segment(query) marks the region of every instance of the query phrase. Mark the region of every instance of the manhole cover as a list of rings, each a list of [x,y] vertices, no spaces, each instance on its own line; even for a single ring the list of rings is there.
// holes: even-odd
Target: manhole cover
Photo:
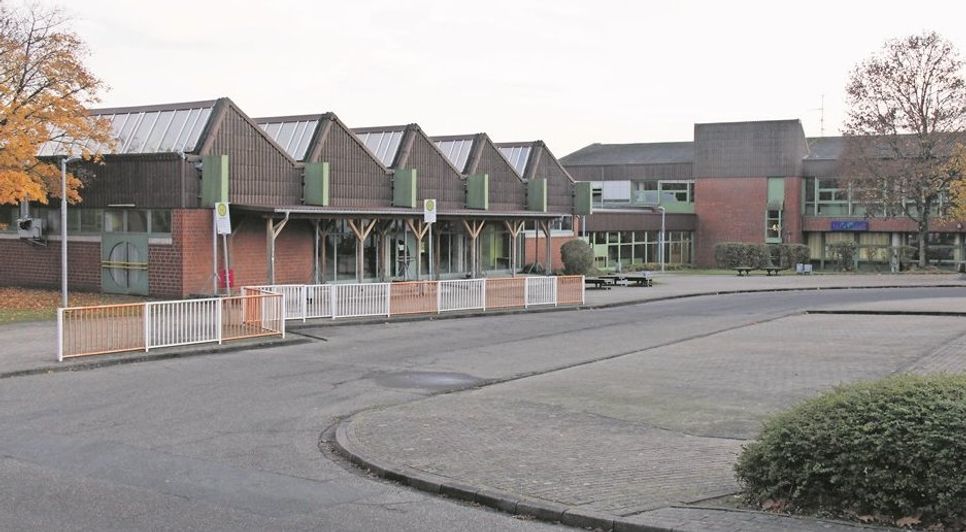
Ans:
[[[440,390],[445,389],[452,389],[470,387],[482,381],[478,378],[468,374],[445,372],[432,372],[407,371],[392,373],[384,373],[374,376],[373,380],[383,386],[395,388],[416,388]]]

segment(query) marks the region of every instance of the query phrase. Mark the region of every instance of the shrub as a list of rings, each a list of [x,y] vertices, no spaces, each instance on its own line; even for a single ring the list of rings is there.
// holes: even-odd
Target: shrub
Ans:
[[[762,266],[765,252],[762,246],[758,244],[754,244],[735,242],[723,242],[715,245],[714,249],[717,266],[724,269],[733,269],[741,267],[754,268],[758,268]]]
[[[806,264],[810,262],[810,251],[808,246],[803,244],[781,244],[780,248],[781,250],[783,268],[794,268],[797,263]]]
[[[855,242],[849,241],[843,242],[836,242],[828,245],[828,251],[837,268],[843,271],[850,271],[853,269],[855,256],[857,251],[857,246]]]
[[[894,520],[909,517],[920,518],[923,524],[966,525],[966,375],[939,375],[928,376],[901,375],[875,381],[843,386],[773,417],[764,424],[759,440],[745,446],[735,468],[744,496],[748,502],[800,512],[814,512],[843,516],[880,516]]]
[[[561,248],[561,256],[564,267],[565,274],[570,275],[586,275],[594,268],[594,254],[593,249],[590,244],[581,239],[574,239],[563,244]]]

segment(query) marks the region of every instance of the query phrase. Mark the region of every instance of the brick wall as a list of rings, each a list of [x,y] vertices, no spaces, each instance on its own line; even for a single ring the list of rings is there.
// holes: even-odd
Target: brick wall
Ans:
[[[792,243],[803,243],[802,224],[802,177],[785,177],[784,182],[784,187],[785,195],[783,217],[783,242]]]
[[[180,209],[172,211],[172,226],[173,252],[181,269],[181,290],[182,296],[200,295],[212,295],[212,231],[213,215],[211,209]]]
[[[50,241],[45,248],[17,239],[1,239],[0,244],[0,285],[40,288],[59,288],[61,280],[60,256],[61,250],[60,242]],[[68,241],[68,286],[69,290],[100,291],[100,242],[86,242]]]
[[[767,204],[767,178],[761,177],[751,178],[696,178],[695,189],[695,213],[697,217],[696,252],[696,265],[700,267],[714,267],[714,247],[716,243],[730,241],[764,243],[765,235],[765,212]]]
[[[525,258],[521,265],[529,264],[538,261],[543,265],[546,260],[546,240],[543,234],[541,234],[539,240],[529,236],[525,240]],[[558,269],[563,268],[560,250],[563,244],[575,238],[575,236],[551,236],[551,245],[552,269]]]

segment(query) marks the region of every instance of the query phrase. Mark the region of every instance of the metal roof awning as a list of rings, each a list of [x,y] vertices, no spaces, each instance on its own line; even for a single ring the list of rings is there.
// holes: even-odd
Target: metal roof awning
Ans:
[[[359,208],[346,208],[298,205],[288,206],[269,206],[232,204],[232,208],[244,211],[276,216],[287,216],[297,218],[372,218],[376,217],[391,218],[409,218],[420,217],[424,214],[422,209],[415,209],[391,207]],[[448,219],[553,219],[572,215],[567,213],[523,211],[489,211],[468,209],[448,210],[440,209],[437,213],[438,218]]]

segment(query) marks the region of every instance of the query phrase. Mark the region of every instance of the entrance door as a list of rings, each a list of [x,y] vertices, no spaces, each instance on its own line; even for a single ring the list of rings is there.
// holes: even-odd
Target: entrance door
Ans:
[[[102,233],[102,290],[107,293],[113,293],[137,295],[148,295],[148,234],[129,233]]]

